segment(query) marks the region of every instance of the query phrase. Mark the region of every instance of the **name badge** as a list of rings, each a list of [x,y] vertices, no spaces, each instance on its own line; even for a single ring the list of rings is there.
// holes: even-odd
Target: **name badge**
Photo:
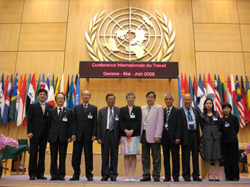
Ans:
[[[65,116],[62,120],[62,121],[67,122],[68,120]]]
[[[168,128],[168,123],[165,123],[165,128]]]
[[[227,121],[225,124],[226,129],[227,128],[231,126],[230,125]]]
[[[213,117],[213,121],[218,121],[218,118],[214,116]]]
[[[189,128],[189,130],[195,130],[194,127],[194,121],[190,121],[188,122]]]
[[[131,119],[134,119],[135,117],[136,116],[132,113],[130,116]]]
[[[119,121],[119,118],[116,114],[115,121]]]
[[[90,112],[88,115],[88,119],[93,119],[93,116]]]
[[[47,116],[49,116],[49,112],[47,112]]]

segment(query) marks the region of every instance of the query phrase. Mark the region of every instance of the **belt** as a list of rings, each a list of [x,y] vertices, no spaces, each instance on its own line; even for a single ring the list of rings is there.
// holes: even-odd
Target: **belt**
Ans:
[[[113,130],[107,129],[106,128],[106,132],[114,132],[114,128]]]

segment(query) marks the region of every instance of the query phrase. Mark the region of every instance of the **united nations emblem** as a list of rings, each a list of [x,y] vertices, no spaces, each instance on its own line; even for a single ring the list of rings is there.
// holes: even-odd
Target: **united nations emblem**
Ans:
[[[122,8],[111,13],[105,17],[105,11],[95,15],[93,19],[90,20],[88,31],[85,31],[86,44],[90,58],[94,61],[153,61],[166,62],[170,60],[175,46],[175,31],[173,30],[171,21],[163,14],[156,11],[157,16],[156,18],[150,13],[144,10],[137,8],[133,8]]]

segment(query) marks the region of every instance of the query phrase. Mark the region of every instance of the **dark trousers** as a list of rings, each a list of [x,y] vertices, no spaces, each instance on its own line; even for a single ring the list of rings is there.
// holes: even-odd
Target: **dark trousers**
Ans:
[[[59,138],[58,138],[56,142],[50,143],[51,159],[50,173],[52,178],[64,178],[66,173],[65,172],[65,164],[67,153],[67,149],[68,143],[60,143]],[[57,165],[57,164],[58,150],[59,152],[59,169]]]
[[[102,156],[102,167],[101,174],[103,178],[116,178],[118,175],[117,169],[118,161],[118,146],[115,142],[114,137],[114,131],[106,131],[106,133],[105,140],[101,146]]]
[[[31,138],[30,141],[30,150],[29,167],[29,176],[31,176],[40,177],[44,175],[45,167],[45,154],[47,142],[47,137],[43,136],[39,138]],[[39,152],[39,158],[37,158],[38,154]]]
[[[141,141],[142,145],[142,160],[143,174],[143,178],[150,178],[150,149],[152,153],[153,163],[153,178],[156,179],[160,178],[161,166],[161,156],[160,152],[161,150],[160,148],[161,144],[159,143],[148,143],[146,139],[146,134],[144,130],[143,132]]]
[[[192,151],[192,155],[193,171],[192,176],[193,178],[198,177],[199,177],[199,160],[198,153],[199,145],[197,136],[197,132],[195,131],[189,131],[189,137],[190,137],[188,145],[182,145],[182,171],[183,169],[182,175],[184,179],[186,178],[190,178],[190,151]]]
[[[222,143],[222,152],[224,160],[224,167],[226,178],[232,180],[232,179],[236,179],[239,180],[239,166],[238,159],[239,161],[238,154],[238,142],[234,143]]]
[[[171,178],[170,163],[170,152],[171,150],[172,158],[172,175],[174,179],[178,179],[179,178],[180,166],[179,149],[179,144],[172,143],[171,139],[170,141],[169,132],[165,130],[164,131],[162,138],[162,144],[164,159],[165,178],[165,179],[169,179]]]
[[[80,172],[81,172],[80,168],[82,153],[82,148],[84,148],[85,164],[85,169],[86,177],[88,178],[92,178],[93,176],[92,172],[93,170],[93,142],[91,141],[85,141],[84,137],[82,136],[81,140],[73,143],[73,149],[72,162],[72,166],[74,170],[74,172],[73,176],[77,178],[81,177],[80,176]]]

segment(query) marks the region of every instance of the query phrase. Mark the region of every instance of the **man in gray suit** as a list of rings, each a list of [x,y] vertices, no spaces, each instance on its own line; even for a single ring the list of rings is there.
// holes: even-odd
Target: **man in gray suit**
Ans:
[[[120,108],[114,106],[116,97],[111,93],[110,93],[106,95],[106,101],[108,106],[103,108],[99,110],[98,124],[97,133],[97,140],[100,145],[101,143],[102,161],[102,172],[101,170],[102,177],[101,181],[106,181],[110,178],[111,181],[116,181],[116,179],[118,175],[117,168],[118,161],[118,157],[119,137],[120,139],[119,130],[119,118]],[[109,157],[109,152],[111,152],[110,156],[112,157],[110,159]],[[109,167],[109,163],[111,163],[110,165]]]

